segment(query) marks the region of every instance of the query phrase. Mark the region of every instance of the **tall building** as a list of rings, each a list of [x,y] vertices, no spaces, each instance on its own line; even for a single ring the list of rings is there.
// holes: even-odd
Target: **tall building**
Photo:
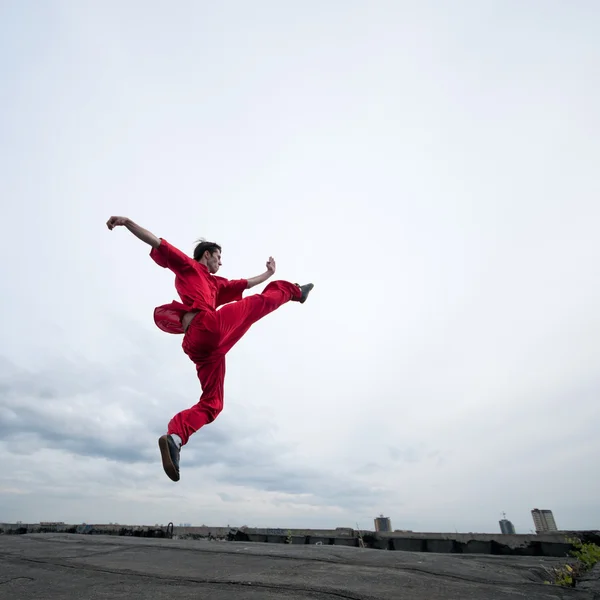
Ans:
[[[514,535],[516,532],[514,526],[511,521],[506,519],[507,518],[503,518],[503,519],[499,521],[500,529],[501,529],[501,533],[505,535]]]
[[[554,531],[558,531],[556,523],[551,510],[543,509],[541,510],[536,508],[531,511],[535,527],[536,533],[541,533]]]
[[[511,521],[506,519],[506,513],[502,513],[503,518],[499,522],[501,533],[504,535],[515,534],[516,532],[514,526]]]
[[[391,522],[389,518],[380,515],[380,517],[374,519],[376,532],[392,532]]]

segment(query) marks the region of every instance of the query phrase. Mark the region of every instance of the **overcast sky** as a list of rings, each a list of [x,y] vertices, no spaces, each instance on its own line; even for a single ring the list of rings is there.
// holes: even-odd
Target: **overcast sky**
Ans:
[[[600,373],[599,190],[600,131],[599,4],[593,1],[441,0],[161,1],[0,1],[1,310],[0,383],[0,520],[196,524],[277,527],[370,527],[379,513],[389,516],[395,529],[496,532],[503,510],[522,534],[532,529],[531,508],[551,508],[560,528],[600,528]],[[223,244],[223,276],[233,278],[260,275],[270,254],[278,260],[277,278],[316,284],[306,305],[289,304],[256,325],[228,356],[225,409],[215,422],[194,435],[181,454],[182,480],[174,485],[162,471],[157,442],[173,414],[196,403],[201,392],[193,365],[181,350],[181,337],[162,333],[152,322],[153,307],[177,298],[171,274],[151,261],[147,247],[121,228],[109,233],[104,223],[113,214],[128,216],[189,253],[200,236]]]

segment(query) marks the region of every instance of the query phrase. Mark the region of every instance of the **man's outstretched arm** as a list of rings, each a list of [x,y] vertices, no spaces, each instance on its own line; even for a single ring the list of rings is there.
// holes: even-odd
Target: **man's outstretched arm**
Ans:
[[[270,257],[266,264],[267,270],[266,272],[262,274],[252,278],[247,278],[247,284],[246,289],[249,289],[264,282],[270,278],[275,273],[276,269],[276,264],[274,258]]]
[[[161,240],[149,231],[141,227],[127,217],[115,216],[111,216],[107,222],[107,227],[111,230],[118,226],[124,226],[139,239],[156,249],[160,246]]]

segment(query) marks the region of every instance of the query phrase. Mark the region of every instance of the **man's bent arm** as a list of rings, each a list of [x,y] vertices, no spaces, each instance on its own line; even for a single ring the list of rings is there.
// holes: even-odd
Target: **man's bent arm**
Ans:
[[[269,257],[269,259],[266,264],[267,271],[262,274],[252,278],[247,278],[247,285],[246,289],[249,289],[253,287],[262,283],[268,279],[275,273],[276,269],[276,263],[273,257]]]
[[[271,271],[266,271],[266,272],[258,276],[251,278],[247,279],[247,284],[246,289],[249,289],[259,285],[269,279],[272,275]]]
[[[110,230],[117,226],[124,226],[139,239],[154,248],[158,248],[161,243],[160,239],[149,231],[138,225],[129,218],[114,216],[108,220],[107,225]]]

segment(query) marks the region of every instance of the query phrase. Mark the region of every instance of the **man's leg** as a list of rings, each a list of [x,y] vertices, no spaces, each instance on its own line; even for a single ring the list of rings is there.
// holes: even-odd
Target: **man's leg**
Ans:
[[[286,303],[293,300],[300,301],[303,296],[303,292],[297,285],[284,281],[275,281],[268,284],[262,293],[247,297],[240,301],[223,306],[217,313],[220,335],[219,349],[224,355],[240,340],[253,324]]]
[[[181,441],[181,446],[185,445],[192,434],[205,425],[215,420],[223,408],[225,367],[225,356],[221,353],[216,353],[197,365],[196,366],[202,390],[202,394],[198,403],[174,416],[168,424],[168,433],[159,439],[159,447],[161,452],[163,467],[167,475],[174,481],[179,481],[179,455],[180,447],[173,436],[177,436]]]
[[[205,425],[214,421],[223,408],[224,388],[224,382],[226,367],[224,354],[219,353],[208,360],[196,366],[198,376],[202,390],[202,394],[198,403],[174,416],[168,424],[168,434],[176,434],[182,439],[182,445],[186,444],[192,434]]]

